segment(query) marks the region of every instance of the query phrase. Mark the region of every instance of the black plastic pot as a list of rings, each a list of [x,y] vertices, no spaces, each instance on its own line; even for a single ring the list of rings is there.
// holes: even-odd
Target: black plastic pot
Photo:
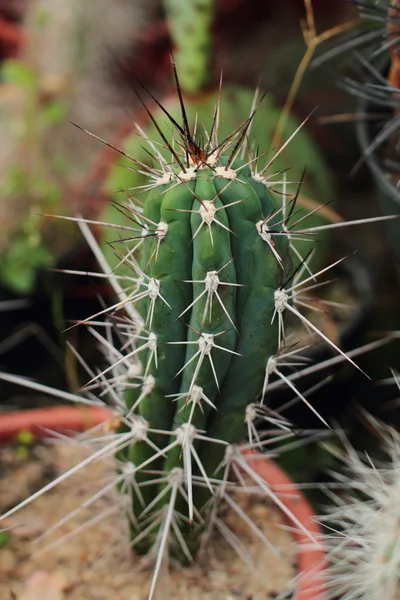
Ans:
[[[379,131],[374,120],[368,119],[368,115],[381,114],[388,111],[388,121],[392,115],[391,110],[375,102],[371,98],[363,97],[358,100],[357,115],[365,117],[357,119],[357,135],[364,160],[371,172],[377,191],[377,197],[382,215],[400,215],[400,187],[396,187],[393,180],[382,165],[376,152],[368,152],[372,142]],[[400,277],[400,219],[395,219],[385,222],[385,227],[389,244],[397,259],[399,275]]]

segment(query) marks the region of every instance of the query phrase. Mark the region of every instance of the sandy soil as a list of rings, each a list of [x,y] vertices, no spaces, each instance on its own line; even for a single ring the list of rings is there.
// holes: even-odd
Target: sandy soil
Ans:
[[[43,533],[82,503],[113,477],[112,465],[105,462],[99,462],[83,470],[2,523],[2,526],[13,527],[10,540],[0,551],[0,598],[6,600],[137,600],[146,600],[152,575],[151,567],[144,568],[129,549],[125,520],[114,510],[115,502],[111,494],[98,501],[92,506],[81,510],[54,532],[44,539],[35,541]],[[282,591],[295,574],[295,549],[291,536],[282,526],[282,516],[265,502],[247,497],[240,501],[246,511],[279,551],[278,558],[264,545],[232,511],[224,510],[224,523],[234,531],[246,548],[253,565],[251,570],[219,534],[215,534],[211,550],[191,567],[183,569],[172,565],[164,566],[154,599],[255,600],[273,598]],[[37,446],[26,460],[17,460],[15,449],[7,448],[0,451],[0,513],[50,481],[54,475],[77,463],[86,454],[74,444]],[[78,530],[91,519],[95,519],[93,526]]]

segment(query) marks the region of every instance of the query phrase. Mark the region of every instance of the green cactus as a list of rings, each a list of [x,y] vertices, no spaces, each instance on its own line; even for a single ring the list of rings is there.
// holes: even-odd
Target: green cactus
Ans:
[[[274,295],[290,265],[287,237],[283,234],[280,202],[265,187],[254,181],[250,168],[241,160],[224,157],[224,145],[216,152],[204,153],[204,158],[199,157],[200,147],[193,151],[187,146],[190,165],[183,170],[177,163],[169,172],[170,184],[157,186],[147,197],[142,217],[151,227],[141,247],[139,265],[145,276],[148,292],[146,300],[138,303],[147,333],[157,337],[158,362],[149,361],[149,349],[144,352],[143,364],[150,365],[132,383],[143,383],[126,390],[127,409],[135,408],[135,412],[145,419],[151,430],[171,431],[171,438],[157,433],[149,437],[157,447],[163,448],[172,441],[204,431],[213,438],[231,444],[240,442],[244,438],[246,408],[262,390],[266,361],[278,351],[278,321],[274,318]],[[208,441],[194,441],[194,446],[207,463],[207,472],[210,478],[216,476],[225,451],[225,445],[210,449]],[[182,443],[177,443],[159,462],[166,473],[183,466]],[[145,441],[128,449],[125,457],[137,466],[150,458],[151,450]],[[194,506],[201,514],[208,494],[193,495]],[[147,502],[158,493],[149,486],[146,492]],[[155,539],[151,536],[142,546],[146,551]],[[154,479],[153,473],[140,477],[141,482]],[[167,494],[163,502],[170,502]]]
[[[256,111],[254,100],[247,120],[221,140],[219,118],[221,106],[218,98],[210,127],[203,132],[198,122],[196,135],[191,130],[179,85],[178,96],[182,114],[182,124],[155,100],[166,122],[162,127],[143,102],[148,116],[162,140],[161,144],[143,133],[153,164],[132,157],[133,169],[146,174],[149,180],[132,191],[149,193],[143,202],[134,197],[122,211],[134,224],[134,246],[121,253],[116,243],[111,245],[119,261],[115,271],[132,282],[132,289],[114,308],[130,307],[130,326],[126,325],[131,351],[118,360],[129,365],[125,375],[124,402],[126,411],[119,433],[125,441],[118,453],[122,474],[131,468],[136,484],[131,488],[130,503],[132,545],[143,554],[168,547],[168,552],[184,563],[195,556],[219,492],[217,482],[226,479],[229,451],[244,438],[256,417],[255,403],[261,394],[263,403],[270,376],[274,373],[281,377],[277,361],[294,353],[285,353],[285,315],[292,312],[346,358],[344,354],[301,314],[296,306],[300,278],[316,285],[304,252],[310,245],[306,236],[291,228],[289,221],[294,213],[299,219],[297,206],[299,182],[292,180],[290,188],[285,186],[283,175],[272,183],[269,174],[277,169],[275,160],[283,160],[279,149],[260,166],[262,158],[248,140]],[[293,254],[294,242],[303,247],[301,254]],[[294,141],[301,125],[289,132]],[[302,395],[292,386],[298,397],[310,406]]]
[[[174,47],[175,58],[180,76],[180,83],[183,90],[190,93],[197,92],[205,82],[209,72],[209,62],[211,46],[211,24],[214,7],[214,0],[187,0],[183,2],[179,0],[165,0],[164,7]]]

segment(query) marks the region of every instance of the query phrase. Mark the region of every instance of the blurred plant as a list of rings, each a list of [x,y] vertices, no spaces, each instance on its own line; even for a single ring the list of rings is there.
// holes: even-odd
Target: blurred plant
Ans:
[[[19,459],[23,460],[28,458],[31,448],[35,440],[35,438],[31,431],[27,430],[22,430],[18,432],[15,440],[16,446],[16,454]]]
[[[11,537],[10,533],[6,530],[2,530],[1,532],[0,530],[0,549],[6,546],[10,543],[11,539]]]
[[[60,211],[63,191],[58,179],[66,174],[68,167],[59,155],[50,156],[46,146],[45,137],[51,128],[65,119],[66,112],[64,103],[58,96],[58,88],[52,89],[51,82],[44,89],[40,79],[36,72],[22,61],[10,60],[4,62],[1,68],[1,74],[4,84],[8,86],[20,107],[2,127],[8,131],[11,148],[15,148],[8,166],[3,174],[0,188],[2,220],[7,220],[6,232],[2,239],[1,249],[0,277],[3,282],[19,292],[31,291],[37,267],[51,264],[55,251],[49,247],[50,231],[46,232],[40,212],[47,211]]]
[[[215,0],[187,0],[183,3],[179,0],[164,0],[164,7],[172,41],[175,59],[180,76],[180,83],[184,92],[193,93],[202,88],[206,82],[209,74],[209,61],[211,53],[211,26]]]
[[[376,420],[371,415],[366,415],[366,421],[381,439],[384,459],[374,460],[366,453],[360,454],[343,438],[344,452],[335,450],[335,454],[343,463],[347,472],[334,474],[340,490],[345,490],[330,496],[335,504],[321,519],[327,526],[326,542],[329,551],[328,558],[329,565],[328,576],[329,598],[341,598],[345,600],[398,600],[400,591],[400,435],[395,429]]]
[[[320,45],[325,43],[342,35],[347,31],[353,29],[359,21],[358,19],[346,22],[326,30],[318,34],[316,27],[313,0],[304,0],[305,13],[305,17],[301,22],[303,36],[306,46],[306,50],[297,69],[281,114],[278,121],[273,139],[273,146],[281,142],[286,123],[292,113],[293,106],[298,93],[306,71]]]
[[[378,0],[377,2],[354,0],[360,15],[360,26],[347,37],[342,38],[339,44],[323,56],[320,62],[325,61],[338,54],[351,52],[351,62],[352,72],[343,78],[341,84],[349,93],[357,98],[356,114],[333,117],[333,121],[338,119],[355,121],[357,125],[357,133],[362,155],[353,169],[353,173],[365,162],[370,170],[376,187],[377,197],[383,214],[400,215],[400,200],[399,185],[400,161],[399,156],[400,136],[400,3],[396,0]],[[386,227],[389,242],[400,266],[399,220],[387,222]]]

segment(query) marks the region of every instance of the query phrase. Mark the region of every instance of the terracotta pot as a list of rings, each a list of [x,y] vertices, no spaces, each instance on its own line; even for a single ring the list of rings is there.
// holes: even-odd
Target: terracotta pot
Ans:
[[[281,468],[275,463],[256,451],[248,450],[242,450],[248,463],[261,478],[267,482],[273,492],[280,494],[280,499],[288,510],[293,514],[312,535],[316,540],[320,540],[322,535],[321,527],[314,519],[313,510],[304,496],[297,488],[295,484]],[[325,577],[324,573],[326,566],[324,551],[321,547],[310,548],[311,541],[303,531],[294,529],[293,533],[298,549],[297,554],[298,568],[299,572],[296,591],[293,600],[323,600],[325,596]]]
[[[47,408],[13,412],[1,415],[0,420],[0,444],[11,443],[20,431],[30,431],[39,440],[50,436],[52,432],[83,431],[112,419],[113,413],[107,408],[84,406],[75,406],[69,407],[58,406]],[[319,525],[314,519],[314,514],[307,500],[286,473],[281,470],[279,466],[257,451],[246,449],[242,449],[243,455],[249,465],[269,486],[272,492],[278,495],[281,501],[285,506],[312,536],[316,540],[321,540],[322,532]],[[297,560],[299,574],[297,580],[296,592],[293,600],[323,600],[325,596],[324,588],[325,584],[325,578],[324,571],[326,566],[323,548],[317,545],[313,548],[309,537],[302,531],[294,529],[293,536],[298,547]]]
[[[110,419],[114,414],[106,408],[86,406],[56,406],[40,409],[34,409],[22,411],[14,411],[0,415],[0,445],[10,443],[16,439],[19,432],[24,431],[31,432],[36,440],[51,437],[51,430],[57,433],[69,431],[85,431]]]

